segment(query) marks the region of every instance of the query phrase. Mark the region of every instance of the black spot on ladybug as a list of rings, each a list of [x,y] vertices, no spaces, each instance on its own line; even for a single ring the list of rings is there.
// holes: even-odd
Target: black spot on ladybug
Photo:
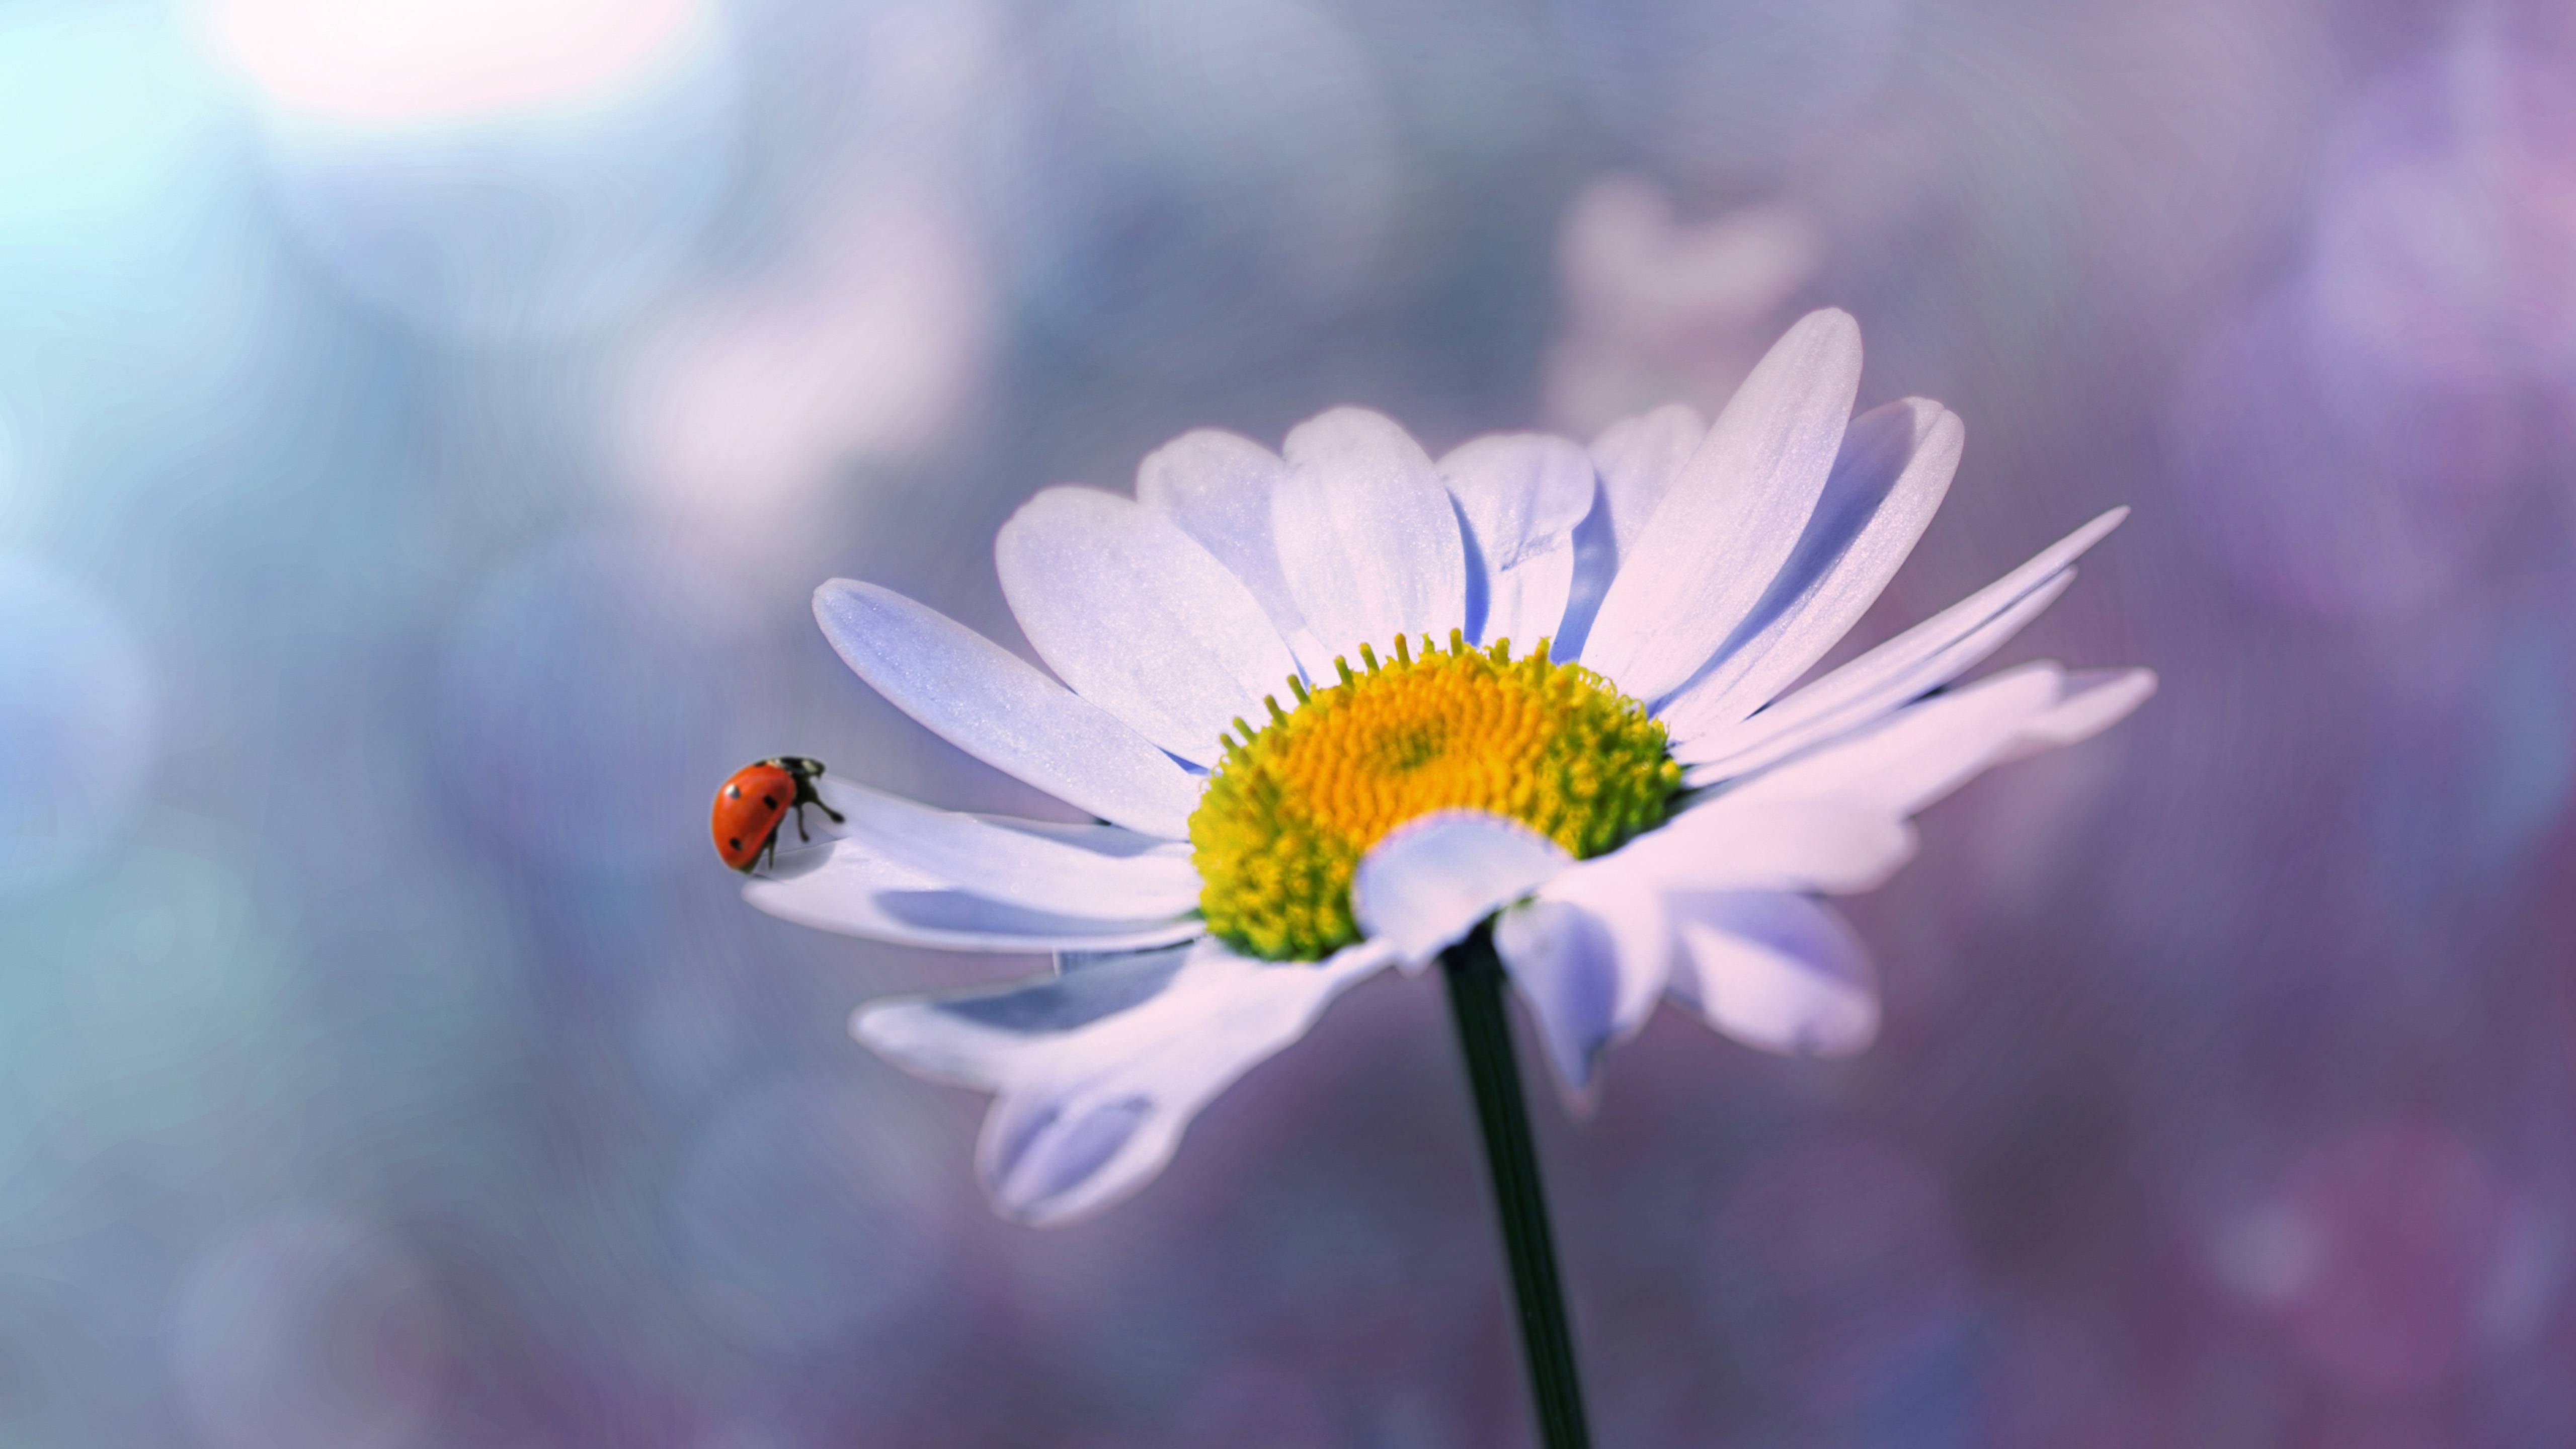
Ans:
[[[739,850],[742,846],[742,840],[738,837],[734,837],[728,843],[728,849]]]
[[[775,797],[771,795],[763,795],[762,800],[764,807],[772,809],[778,808],[779,803]]]

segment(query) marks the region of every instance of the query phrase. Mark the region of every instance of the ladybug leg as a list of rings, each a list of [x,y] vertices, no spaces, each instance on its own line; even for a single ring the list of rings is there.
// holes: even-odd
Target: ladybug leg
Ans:
[[[821,800],[809,777],[799,776],[794,806],[801,841],[811,843],[802,812],[808,804],[819,810],[835,824],[846,824],[846,817]]]
[[[809,804],[818,809],[836,824],[846,823],[845,816],[822,801],[810,778],[799,779],[799,792],[797,802],[799,807]]]

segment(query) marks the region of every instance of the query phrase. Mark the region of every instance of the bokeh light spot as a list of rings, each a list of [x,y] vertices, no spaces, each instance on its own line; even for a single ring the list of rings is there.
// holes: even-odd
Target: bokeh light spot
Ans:
[[[201,18],[216,52],[256,84],[274,104],[300,112],[354,122],[389,123],[451,120],[578,103],[637,83],[673,66],[692,43],[702,43],[709,18],[702,0],[203,0]]]
[[[114,249],[148,249],[162,236],[155,213],[199,179],[214,111],[201,77],[170,27],[143,6],[27,4],[0,15],[0,234],[10,249],[0,276],[26,261],[25,247],[67,253]]]
[[[264,136],[275,197],[290,232],[329,278],[357,299],[435,336],[503,345],[580,337],[624,318],[672,284],[733,182],[739,137],[739,93],[731,53],[716,31],[695,32],[705,41],[680,47],[681,63],[655,69],[580,106],[431,115],[405,126],[359,125],[290,109],[270,112]]]
[[[2219,1236],[2213,1258],[2221,1277],[2247,1297],[2281,1315],[2300,1350],[2321,1369],[2352,1388],[2375,1393],[2421,1391],[2446,1381],[2479,1350],[2481,1337],[2518,1288],[2502,1275],[2527,1264],[2512,1253],[2524,1210],[2519,1195],[2458,1132],[2435,1118],[2409,1115],[2370,1122],[2313,1143],[2295,1159],[2271,1193]]]

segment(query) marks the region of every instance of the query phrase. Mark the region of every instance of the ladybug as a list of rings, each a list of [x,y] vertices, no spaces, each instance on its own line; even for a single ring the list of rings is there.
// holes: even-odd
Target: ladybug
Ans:
[[[839,824],[846,818],[821,800],[812,783],[826,771],[821,761],[797,757],[775,757],[748,764],[733,774],[717,791],[711,813],[711,829],[717,853],[728,866],[749,875],[766,854],[774,861],[778,832],[789,812],[794,812],[801,841],[810,841],[801,811],[810,804]]]

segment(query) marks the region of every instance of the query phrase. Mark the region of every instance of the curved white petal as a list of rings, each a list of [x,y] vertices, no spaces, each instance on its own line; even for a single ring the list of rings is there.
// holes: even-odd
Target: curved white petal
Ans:
[[[1556,628],[1556,645],[1550,653],[1559,660],[1579,660],[1592,638],[1592,624],[1620,564],[1646,529],[1646,519],[1708,433],[1708,424],[1684,402],[1668,402],[1655,410],[1611,423],[1592,442],[1592,510],[1574,530],[1574,579],[1566,590],[1566,620]]]
[[[1134,501],[1085,488],[1059,487],[1041,491],[1005,522],[996,539],[996,561],[1003,592],[1036,652],[1082,697],[1108,710],[1163,749],[1205,766],[1219,758],[1218,738],[1237,718],[1259,718],[1264,695],[1283,695],[1298,666],[1250,590],[1168,515]]]
[[[2036,662],[1912,704],[1853,736],[1821,747],[1741,782],[1723,797],[1740,804],[1828,799],[1901,816],[1911,815],[1980,771],[2012,741],[2020,726],[2052,706],[2059,699],[2064,672],[2052,663]]]
[[[1373,412],[1345,407],[1322,414],[1290,432],[1284,450],[1290,471],[1273,493],[1272,527],[1287,584],[1327,662],[1336,655],[1357,662],[1362,643],[1384,652],[1398,634],[1445,643],[1451,630],[1463,628],[1466,590],[1464,544],[1452,502],[1427,455],[1398,425]]]
[[[1805,671],[1859,621],[1918,541],[1948,489],[1964,443],[1964,427],[1956,417],[1927,399],[1907,399],[1868,412],[1853,421],[1814,514],[1769,590],[1702,674],[1657,711],[1676,738],[1688,738],[1743,720]]]
[[[1851,661],[1739,724],[1693,737],[1675,734],[1675,757],[1709,769],[1694,772],[1694,783],[1745,773],[1869,721],[1954,678],[1985,659],[2051,603],[2073,580],[2072,562],[2125,518],[2128,509],[2118,507],[2101,515],[1976,594]]]
[[[1825,485],[1851,412],[1861,365],[1860,331],[1849,314],[1830,309],[1811,314],[1792,327],[1747,378],[1657,507],[1605,595],[1585,648],[1584,662],[1640,699],[1656,700],[1688,681],[1710,659],[1765,592],[1804,530]]]
[[[1560,662],[1577,662],[1582,657],[1602,598],[1616,573],[1617,551],[1603,486],[1596,479],[1593,509],[1574,530],[1566,607],[1551,642],[1551,657]]]
[[[2119,722],[2154,695],[2159,684],[2155,672],[2145,668],[2074,670],[2066,674],[2058,703],[2024,723],[1997,763],[2080,742]]]
[[[1350,894],[1354,918],[1369,937],[1386,939],[1406,965],[1420,965],[1468,933],[1486,916],[1535,889],[1570,864],[1571,856],[1554,841],[1516,821],[1481,811],[1453,810],[1424,815],[1389,832],[1363,855],[1354,873]]]
[[[1584,866],[1587,871],[1617,872],[1638,884],[1665,891],[1756,889],[1850,894],[1873,889],[1909,859],[1917,841],[1910,827],[1884,810],[1839,798],[1777,800],[1745,799],[1731,793],[1685,810],[1663,826]]]
[[[1008,905],[1066,916],[1160,919],[1185,915],[1196,908],[1201,887],[1188,845],[1107,825],[1069,825],[941,810],[828,775],[816,783],[823,801],[844,816],[844,823],[821,828],[857,841],[868,852],[963,891]]]
[[[978,1146],[978,1171],[997,1211],[1031,1223],[1050,1224],[1078,1218],[1138,1189],[1167,1162],[1194,1113],[1246,1071],[1302,1035],[1336,994],[1387,964],[1385,948],[1365,942],[1321,963],[1264,963],[1238,957],[1210,939],[1183,949],[1089,962],[1080,970],[992,990],[872,1004],[853,1017],[857,1039],[911,1070],[999,1093]]]
[[[1590,1108],[1597,1056],[1612,1039],[1618,977],[1616,949],[1603,922],[1582,909],[1565,903],[1534,898],[1497,915],[1493,943],[1516,988],[1529,1007],[1542,1048],[1561,1090],[1579,1111]]]
[[[2072,583],[2077,572],[2070,568],[2058,574],[1973,633],[1923,660],[1905,674],[1884,681],[1878,689],[1834,708],[1800,717],[1785,710],[1786,705],[1803,703],[1803,693],[1788,700],[1778,721],[1768,709],[1741,727],[1674,750],[1686,762],[1712,752],[1720,758],[1690,765],[1684,783],[1694,788],[1755,776],[1781,762],[1872,727],[1915,700],[1940,687],[1988,655],[2056,600]]]
[[[2056,664],[2043,662],[2020,667],[1904,708],[1877,725],[1744,781],[1723,798],[1747,805],[1814,800],[1835,801],[1907,816],[1921,810],[1994,764],[2034,747],[2045,748],[2071,729],[2105,728],[2152,692],[2152,676],[2143,672],[2086,677],[2079,695],[2069,699],[2067,675]]]
[[[1241,580],[1263,607],[1281,638],[1292,641],[1305,624],[1281,568],[1271,526],[1272,494],[1286,474],[1286,464],[1267,448],[1233,433],[1204,429],[1182,435],[1146,457],[1138,468],[1137,501],[1167,514]]]
[[[1535,433],[1476,438],[1445,455],[1438,464],[1468,529],[1470,641],[1480,644],[1508,638],[1522,655],[1556,635],[1565,615],[1575,562],[1574,534],[1594,505],[1596,486],[1591,462],[1584,450],[1568,440]]]
[[[844,837],[780,861],[795,872],[754,878],[742,890],[746,901],[765,912],[804,926],[903,945],[962,951],[1029,952],[1134,950],[1186,940],[1205,930],[1196,912],[1139,919],[1040,910],[993,899],[897,862],[856,837]]]
[[[1577,906],[1602,922],[1614,948],[1617,973],[1612,1041],[1623,1040],[1643,1027],[1665,985],[1671,948],[1669,920],[1650,872],[1634,869],[1634,862],[1619,862],[1615,855],[1583,862],[1554,878],[1539,892],[1540,898]]]
[[[852,1014],[852,1032],[860,1042],[911,1072],[940,1082],[996,1092],[1051,1070],[1114,1062],[1123,1032],[1129,1044],[1157,1020],[1142,1008],[1167,1013],[1190,998],[1173,995],[1175,982],[1202,941],[1091,956],[1081,971],[1058,971],[1010,982],[871,1001]]]
[[[1529,1008],[1554,1074],[1571,1107],[1589,1110],[1601,1055],[1642,1026],[1665,984],[1670,955],[1670,927],[1661,899],[1653,889],[1618,872],[1588,873],[1576,866],[1542,888],[1536,897],[1497,915],[1494,936],[1497,951]]]
[[[1202,783],[1146,738],[994,643],[926,606],[873,584],[835,579],[817,589],[813,607],[825,635],[847,664],[890,702],[967,753],[1103,819],[1165,838],[1183,839]]]
[[[1687,405],[1675,403],[1610,425],[1588,447],[1597,477],[1594,506],[1574,533],[1575,557],[1567,607],[1552,650],[1553,658],[1570,662],[1583,657],[1598,610],[1622,560],[1631,551],[1644,523],[1707,431],[1705,422]]]
[[[1687,404],[1675,403],[1609,425],[1588,447],[1600,480],[1619,558],[1631,555],[1651,516],[1709,432],[1705,420]]]
[[[1876,1034],[1881,1012],[1865,945],[1836,912],[1801,895],[1771,892],[1726,892],[1675,897],[1671,905],[1680,944],[1669,993],[1727,1036],[1768,1051],[1812,1055],[1843,1055],[1865,1048]]]

